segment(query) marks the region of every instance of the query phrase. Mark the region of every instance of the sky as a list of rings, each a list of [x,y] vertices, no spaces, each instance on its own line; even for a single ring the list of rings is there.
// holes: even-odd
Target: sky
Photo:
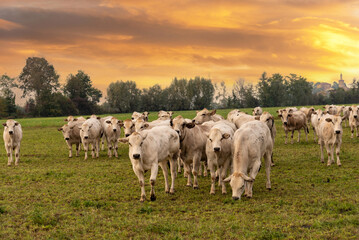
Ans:
[[[119,80],[131,80],[136,82],[139,88],[149,87],[157,83],[164,87],[168,86],[173,78],[192,78],[196,76],[209,77],[214,82],[225,82],[231,87],[235,81],[242,78],[248,83],[256,83],[264,70],[268,74],[279,73],[286,75],[293,73],[303,76],[313,82],[332,82],[338,80],[341,73],[348,84],[354,77],[359,78],[359,1],[343,0],[227,0],[220,1],[204,0],[150,0],[75,0],[0,0],[0,75],[5,74],[15,77],[20,74],[28,57],[44,57],[53,65],[60,76],[60,82],[65,83],[67,76],[81,69],[91,76],[94,86],[105,92],[110,83]]]

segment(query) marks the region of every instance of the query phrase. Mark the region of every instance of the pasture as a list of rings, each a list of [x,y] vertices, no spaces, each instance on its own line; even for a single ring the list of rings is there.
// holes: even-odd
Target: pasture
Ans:
[[[139,202],[140,188],[128,157],[128,144],[119,144],[119,159],[107,157],[107,150],[100,152],[100,158],[84,160],[84,153],[80,152],[80,157],[68,158],[68,151],[61,133],[56,129],[64,124],[63,118],[52,118],[19,119],[23,129],[20,163],[18,167],[7,167],[7,159],[1,137],[0,192],[0,239],[7,239],[300,239],[359,239],[359,138],[350,139],[350,129],[343,124],[344,131],[341,152],[341,168],[334,164],[328,167],[320,161],[320,152],[319,145],[313,141],[313,131],[310,127],[309,141],[305,143],[305,136],[302,130],[301,142],[285,145],[282,125],[275,112],[276,108],[264,109],[276,117],[277,135],[274,150],[274,165],[271,172],[272,191],[265,189],[265,173],[264,168],[260,171],[254,184],[252,200],[243,197],[238,201],[231,200],[231,187],[227,184],[227,195],[222,195],[216,185],[216,195],[210,195],[210,177],[199,177],[199,190],[187,187],[183,173],[176,178],[175,195],[165,194],[163,175],[160,169],[156,183],[156,201],[149,202],[149,172],[145,174],[147,201],[143,203]],[[180,115],[190,118],[195,117],[195,111],[175,112],[174,116]],[[130,118],[130,114],[112,115],[122,120]],[[229,110],[220,110],[216,112],[226,117]],[[149,120],[157,119],[157,113],[150,113]],[[251,114],[251,108],[242,110]]]

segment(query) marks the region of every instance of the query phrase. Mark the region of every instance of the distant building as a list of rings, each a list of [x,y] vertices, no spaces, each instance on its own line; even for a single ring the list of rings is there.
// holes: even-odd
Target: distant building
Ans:
[[[350,89],[346,86],[346,85],[343,79],[342,78],[342,74],[340,74],[340,79],[338,80],[339,84],[338,82],[339,86],[339,88],[342,88],[346,91]]]
[[[340,78],[338,81],[338,83],[334,82],[332,85],[329,83],[323,82],[321,83],[317,82],[314,86],[313,93],[317,94],[328,95],[330,90],[335,90],[333,89],[341,88],[345,90],[346,91],[350,89],[346,86],[345,82],[342,77],[342,74],[340,74]]]

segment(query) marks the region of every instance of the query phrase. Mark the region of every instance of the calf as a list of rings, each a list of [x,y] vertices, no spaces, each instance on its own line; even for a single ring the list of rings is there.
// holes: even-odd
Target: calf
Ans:
[[[215,121],[213,122],[219,121],[224,119],[221,115],[217,114],[216,115],[216,110],[210,111],[205,108],[203,110],[199,111],[197,111],[197,115],[196,116],[193,120],[194,120],[196,124],[201,124],[208,121]]]
[[[80,156],[79,155],[80,147],[81,142],[80,131],[79,127],[81,127],[84,121],[73,121],[66,124],[62,126],[62,127],[57,130],[60,131],[61,131],[68,147],[69,151],[69,158],[73,157],[72,156],[72,145],[76,144],[76,157]]]
[[[121,126],[123,125],[122,121],[112,117],[111,119],[107,119],[104,123],[103,127],[104,129],[104,137],[106,138],[108,149],[108,155],[111,159],[112,155],[112,149],[116,159],[118,156],[118,151],[117,153],[118,147],[118,139],[120,138],[121,134]]]
[[[315,142],[317,141],[316,136],[318,136],[318,130],[319,122],[324,113],[323,112],[321,109],[319,109],[315,111],[311,116],[311,123],[313,130],[313,137]],[[319,145],[319,140],[318,143]]]
[[[254,108],[252,113],[254,117],[255,116],[260,116],[263,112],[263,111],[261,107],[257,107],[255,108]]]
[[[308,136],[309,130],[307,126],[307,122],[306,117],[304,113],[300,111],[291,111],[283,110],[281,114],[279,114],[283,123],[283,127],[286,135],[285,142],[286,145],[287,143],[288,132],[290,131],[292,132],[291,137],[291,144],[293,144],[293,139],[294,131],[297,130],[298,132],[298,143],[300,140],[300,129],[304,129],[306,137],[306,141],[308,141]]]
[[[359,121],[358,115],[359,115],[359,107],[354,105],[349,108],[350,112],[349,119],[349,125],[351,129],[351,138],[353,138],[354,133],[354,129],[356,129],[356,137],[359,137],[358,133]]]
[[[319,138],[321,153],[321,162],[324,163],[323,145],[325,145],[328,156],[328,160],[327,165],[331,165],[334,161],[334,146],[336,145],[337,166],[342,166],[339,158],[340,148],[341,147],[343,130],[342,127],[342,119],[340,115],[332,115],[324,117],[320,121],[318,128]]]
[[[228,168],[231,162],[232,154],[232,139],[234,132],[233,128],[225,122],[221,121],[213,125],[208,135],[206,146],[206,153],[208,161],[208,166],[210,170],[212,183],[211,186],[210,194],[215,194],[216,168],[217,168],[219,180],[219,184],[222,188],[222,194],[226,194],[226,188],[223,179],[227,173]]]
[[[265,160],[267,181],[266,182],[266,188],[271,189],[270,175],[271,163],[271,157],[273,150],[273,143],[269,129],[266,124],[260,121],[253,121],[245,124],[235,132],[233,139],[233,146],[234,150],[233,155],[233,174],[224,180],[226,182],[230,181],[230,183],[232,190],[232,198],[237,201],[245,190],[245,196],[252,197],[252,193],[253,183],[261,166],[261,160],[264,156]]]
[[[99,156],[99,150],[101,138],[103,132],[100,121],[98,119],[94,118],[90,118],[85,121],[82,125],[83,126],[77,127],[80,129],[80,133],[81,141],[83,145],[85,152],[85,161],[88,157],[88,153],[90,143],[92,146],[92,158],[96,157],[95,156],[95,151],[97,159]]]
[[[14,149],[15,151],[15,165],[19,165],[20,155],[20,146],[22,138],[22,129],[20,123],[14,120],[7,120],[6,123],[3,123],[4,129],[3,133],[3,137],[4,143],[8,158],[8,166],[11,166],[13,159],[12,153]]]
[[[187,186],[192,186],[191,173],[190,175],[191,164],[193,165],[192,172],[194,179],[193,189],[198,189],[198,182],[197,178],[200,165],[201,161],[206,161],[206,149],[207,135],[209,131],[212,126],[204,124],[202,125],[195,125],[195,120],[190,121],[186,121],[182,116],[178,116],[171,121],[171,125],[174,130],[178,133],[180,140],[180,150],[181,148],[180,156],[184,164],[184,168],[188,179],[187,182]]]
[[[146,115],[147,117],[147,121],[148,119],[148,114],[149,114],[148,112],[140,113],[135,111],[135,113],[134,111],[131,117],[131,120],[135,121],[140,118],[144,120],[146,119]]]
[[[334,115],[338,113],[338,110],[336,106],[334,105],[325,105],[323,108],[325,109],[325,113],[330,113],[328,114]]]
[[[158,119],[155,121],[162,120],[170,120],[172,117],[173,113],[174,112],[170,111],[169,112],[165,111],[162,110],[158,112]]]
[[[134,131],[135,133],[135,126],[134,121],[130,119],[127,119],[123,121],[123,125],[125,137],[126,137],[130,136]]]
[[[156,200],[154,189],[154,187],[158,171],[158,164],[162,168],[165,180],[165,189],[166,193],[174,193],[174,184],[176,173],[176,162],[180,146],[178,134],[172,128],[165,126],[161,126],[149,130],[143,131],[140,133],[135,132],[128,137],[119,139],[120,142],[127,143],[129,144],[129,156],[134,171],[139,180],[141,189],[141,197],[140,201],[145,201],[144,172],[151,169],[150,185],[151,183],[151,201]],[[172,181],[170,190],[168,184],[168,177],[167,160],[170,159],[171,175]]]

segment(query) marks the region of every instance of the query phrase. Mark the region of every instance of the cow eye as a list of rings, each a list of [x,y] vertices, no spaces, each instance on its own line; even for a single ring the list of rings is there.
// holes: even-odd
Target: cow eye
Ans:
[[[205,116],[207,114],[202,114],[202,116]]]
[[[211,143],[212,141],[212,139],[208,139],[210,140]]]
[[[143,142],[141,142],[140,146],[144,145],[143,144]]]
[[[132,146],[130,142],[129,145],[130,146]]]

